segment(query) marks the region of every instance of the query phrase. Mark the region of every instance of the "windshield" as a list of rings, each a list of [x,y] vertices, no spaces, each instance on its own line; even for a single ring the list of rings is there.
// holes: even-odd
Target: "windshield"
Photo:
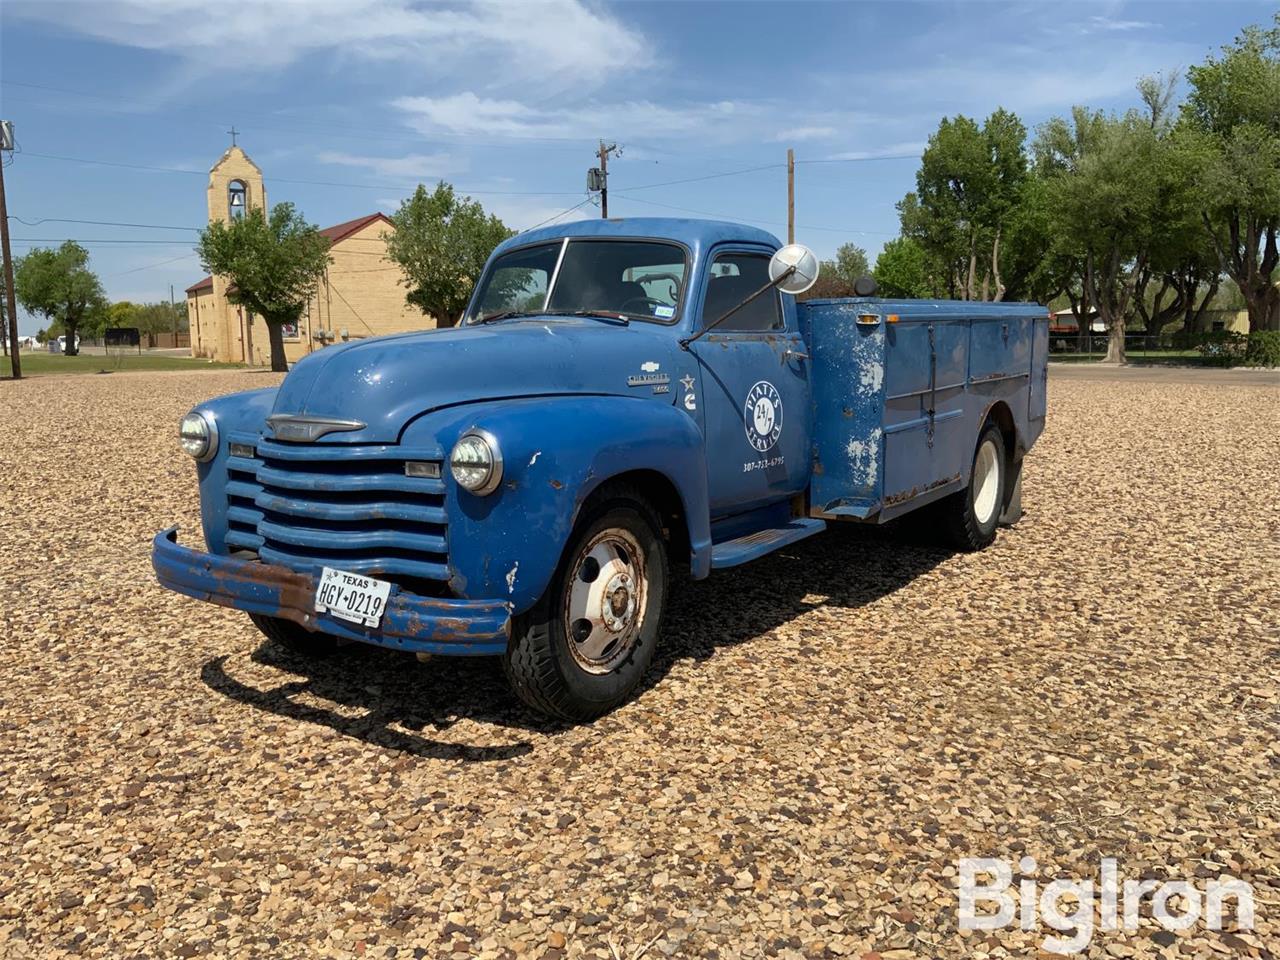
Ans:
[[[682,247],[668,242],[577,238],[511,250],[495,260],[483,279],[467,322],[478,322],[492,317],[526,313],[603,314],[665,323],[675,319],[683,292],[686,269],[685,253]]]

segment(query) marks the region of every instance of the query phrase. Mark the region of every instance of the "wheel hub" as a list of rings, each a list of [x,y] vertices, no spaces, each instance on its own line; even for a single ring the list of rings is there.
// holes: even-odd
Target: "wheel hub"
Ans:
[[[618,573],[610,578],[603,592],[606,599],[602,611],[602,618],[607,628],[614,632],[620,632],[628,626],[635,610],[635,600],[631,578],[627,573]]]
[[[602,532],[582,548],[572,566],[572,577],[565,594],[564,616],[572,654],[582,668],[591,673],[607,673],[628,656],[635,643],[643,619],[646,600],[646,586],[640,545],[629,531],[614,528]]]

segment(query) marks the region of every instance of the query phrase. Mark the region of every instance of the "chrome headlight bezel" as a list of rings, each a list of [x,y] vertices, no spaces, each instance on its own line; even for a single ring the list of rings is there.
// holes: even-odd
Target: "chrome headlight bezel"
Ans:
[[[472,429],[460,436],[450,452],[449,459],[450,473],[459,487],[477,496],[485,496],[496,490],[501,483],[503,472],[503,461],[501,449],[496,438],[486,430]],[[468,455],[467,450],[479,453],[478,457]]]
[[[183,417],[179,425],[179,443],[184,452],[198,462],[208,462],[217,454],[219,437],[216,420],[205,412],[193,411]]]

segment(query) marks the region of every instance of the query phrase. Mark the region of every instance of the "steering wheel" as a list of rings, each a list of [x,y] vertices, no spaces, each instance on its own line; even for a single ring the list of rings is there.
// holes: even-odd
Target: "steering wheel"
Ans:
[[[621,312],[628,312],[628,305],[637,303],[647,307],[657,307],[664,306],[663,302],[657,299],[646,296],[635,296],[624,301],[619,308]]]

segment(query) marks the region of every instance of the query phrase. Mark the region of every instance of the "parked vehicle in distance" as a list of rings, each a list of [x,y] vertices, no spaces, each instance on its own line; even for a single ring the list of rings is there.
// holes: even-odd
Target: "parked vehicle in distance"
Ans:
[[[834,521],[881,523],[925,507],[936,510],[947,536],[962,549],[980,550],[1020,514],[1021,464],[1045,424],[1048,316],[1035,304],[855,299],[794,302],[818,272],[812,253],[749,227],[723,222],[626,218],[557,225],[515,236],[494,250],[460,326],[341,344],[301,359],[278,387],[225,396],[199,405],[181,422],[181,445],[197,460],[206,551],[178,545],[176,527],[156,535],[152,561],[161,584],[190,596],[245,610],[266,636],[299,650],[319,652],[345,639],[424,654],[501,656],[512,687],[526,704],[571,721],[593,718],[622,703],[637,687],[658,645],[672,575],[704,578],[820,532]]]

